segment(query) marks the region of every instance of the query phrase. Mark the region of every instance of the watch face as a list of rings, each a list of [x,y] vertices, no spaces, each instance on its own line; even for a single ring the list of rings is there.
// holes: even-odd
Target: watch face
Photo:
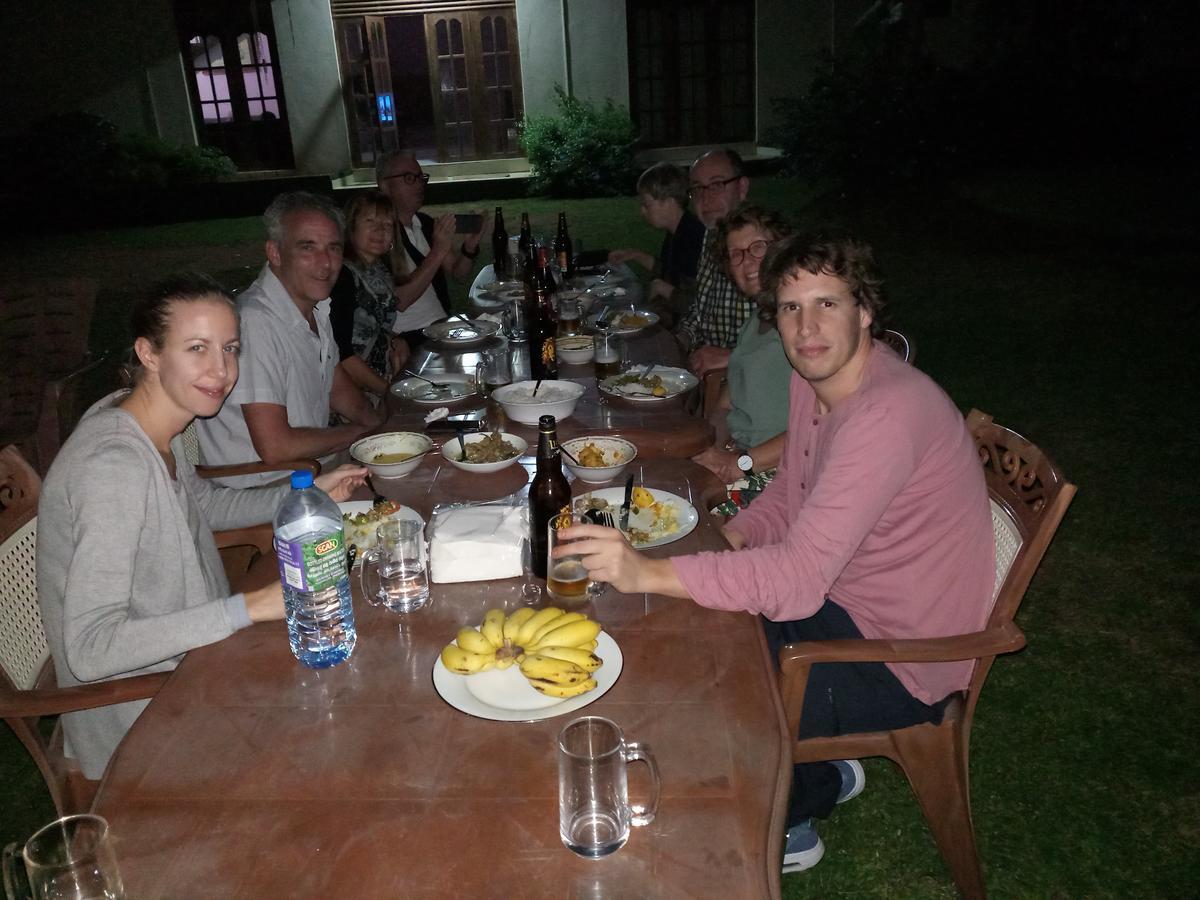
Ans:
[[[738,458],[737,463],[740,470],[744,472],[750,472],[753,467],[753,460],[749,454],[743,454]]]

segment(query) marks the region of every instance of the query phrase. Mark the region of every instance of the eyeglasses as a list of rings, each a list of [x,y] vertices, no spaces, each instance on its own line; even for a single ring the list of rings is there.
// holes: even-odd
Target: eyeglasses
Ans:
[[[407,185],[415,185],[418,181],[424,184],[428,183],[430,179],[430,175],[426,173],[416,173],[407,172],[386,176],[379,180],[384,181],[397,178],[400,179]]]
[[[722,189],[731,183],[738,180],[743,176],[735,175],[725,179],[715,180],[703,185],[695,184],[690,184],[688,193],[689,197],[695,199],[705,195]]]
[[[747,248],[735,248],[728,251],[728,258],[731,264],[735,266],[740,265],[747,256],[755,260],[762,260],[772,242],[767,240],[760,239],[752,242]]]

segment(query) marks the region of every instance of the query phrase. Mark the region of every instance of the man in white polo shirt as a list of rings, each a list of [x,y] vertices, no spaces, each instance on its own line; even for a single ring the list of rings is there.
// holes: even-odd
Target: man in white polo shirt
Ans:
[[[484,231],[482,217],[479,231],[466,235],[459,250],[454,247],[455,219],[453,214],[446,214],[436,220],[420,210],[424,203],[425,187],[429,180],[415,156],[406,151],[394,151],[380,156],[376,166],[378,188],[393,202],[396,212],[396,238],[391,259],[396,282],[397,315],[393,324],[393,332],[402,336],[413,350],[423,341],[422,329],[449,314],[450,299],[446,279],[447,274],[464,283],[471,275]]]
[[[357,438],[381,424],[379,415],[337,365],[338,354],[329,319],[329,294],[343,263],[343,223],[340,211],[327,199],[301,191],[278,195],[265,212],[267,263],[256,280],[238,299],[241,343],[240,376],[217,416],[196,422],[203,462],[216,466],[257,461],[276,462],[300,458],[321,458],[325,464]],[[224,479],[225,484],[242,487],[278,479],[278,472]],[[331,409],[348,420],[348,424],[329,426]]]

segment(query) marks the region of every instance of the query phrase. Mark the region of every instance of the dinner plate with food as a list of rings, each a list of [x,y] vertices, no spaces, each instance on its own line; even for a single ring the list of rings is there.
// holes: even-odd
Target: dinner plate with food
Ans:
[[[338,504],[342,514],[346,548],[357,547],[356,566],[361,561],[363,552],[374,547],[376,543],[376,531],[379,525],[386,521],[392,520],[396,521],[409,520],[419,522],[424,528],[425,520],[415,510],[394,501],[382,500],[374,501],[346,501]]]
[[[501,609],[488,609],[478,627],[462,626],[433,664],[432,679],[438,694],[451,706],[470,715],[496,721],[535,721],[570,713],[598,699],[615,684],[624,663],[616,640],[602,630],[601,624],[583,614],[550,607],[537,610],[526,606],[508,615]]]
[[[659,317],[657,313],[647,310],[636,309],[612,310],[611,308],[600,312],[589,319],[589,325],[594,329],[607,331],[611,334],[622,335],[633,334],[653,326],[658,323]]]
[[[694,530],[699,521],[699,514],[693,505],[683,498],[667,491],[639,486],[633,488],[627,532],[632,546],[637,549],[647,549],[666,545],[684,538]],[[590,509],[609,512],[619,522],[620,508],[624,499],[624,487],[612,487],[592,490],[573,498],[573,510],[580,515]]]
[[[634,366],[622,374],[611,376],[600,382],[599,389],[604,394],[637,402],[655,402],[669,400],[697,387],[699,382],[695,375],[685,369],[654,365],[650,366]]]

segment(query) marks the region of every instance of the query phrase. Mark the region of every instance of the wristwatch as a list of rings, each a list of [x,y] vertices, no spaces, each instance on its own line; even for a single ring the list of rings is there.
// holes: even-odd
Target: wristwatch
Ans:
[[[752,470],[755,463],[749,453],[744,453],[737,458],[737,465],[740,470],[745,473],[750,473]]]

